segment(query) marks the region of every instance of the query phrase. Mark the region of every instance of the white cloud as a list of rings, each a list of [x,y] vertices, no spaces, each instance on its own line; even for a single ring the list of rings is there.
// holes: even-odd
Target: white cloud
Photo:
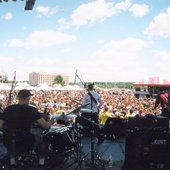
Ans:
[[[9,12],[2,16],[3,19],[8,20],[9,20],[13,18],[13,14]]]
[[[72,48],[69,47],[67,48],[62,49],[62,52],[64,53],[68,53],[73,50],[72,49]]]
[[[155,71],[157,74],[158,76],[161,72],[161,77],[167,79],[168,76],[169,78],[169,73],[170,57],[170,51],[158,51],[154,53],[155,59],[156,61],[160,61],[156,63],[156,67]]]
[[[39,5],[36,9],[37,12],[41,14],[48,14],[50,10],[50,8],[48,7],[40,6]]]
[[[53,8],[52,7],[49,13],[49,16],[51,16],[55,15],[58,11],[58,6],[57,6]]]
[[[53,8],[42,6],[38,6],[36,9],[37,13],[41,15],[46,15],[51,16],[55,15],[58,11],[58,7],[57,6]]]
[[[71,16],[71,20],[67,22],[65,18],[62,18],[58,20],[59,28],[60,30],[64,30],[69,29],[71,25],[77,27],[100,21],[104,21],[104,20],[117,14],[123,11],[128,11],[132,12],[134,16],[139,16],[141,17],[146,15],[149,11],[149,7],[145,4],[136,4],[132,5],[131,0],[125,0],[118,3],[109,2],[105,0],[96,0],[79,6],[74,10]]]
[[[137,16],[142,17],[146,15],[149,11],[149,6],[145,4],[136,4],[132,5],[130,9],[128,10],[132,12],[134,16]]]
[[[73,35],[66,34],[58,32],[51,30],[45,30],[41,31],[35,31],[30,34],[25,40],[15,39],[9,40],[9,47],[17,47],[34,48],[41,48],[48,47],[52,46],[59,45],[75,41],[76,39],[77,38]]]
[[[72,18],[72,24],[75,25],[79,26],[81,25],[85,25],[90,22],[94,22],[98,20],[102,20],[107,17],[109,17],[113,15],[112,9],[113,7],[113,3],[107,3],[103,0],[98,0],[85,4],[81,5],[75,10],[74,11],[71,18]]]
[[[122,59],[128,60],[131,59],[133,60],[134,59],[138,56],[139,51],[145,46],[146,46],[146,42],[140,39],[130,38],[126,38],[128,39],[120,40],[113,40],[110,42],[104,45],[103,48],[102,48],[93,54],[93,58],[105,60],[106,59],[110,61],[111,60],[117,60],[122,61]]]
[[[21,81],[26,80],[28,80],[28,77],[29,73],[34,72],[32,71],[38,72],[57,73],[56,66],[59,65],[59,62],[57,58],[52,56],[43,57],[37,56],[28,56],[29,60],[26,61],[24,56],[0,56],[1,66],[3,66],[3,73],[8,75],[8,77],[11,81],[15,70],[16,72],[16,79]]]
[[[63,73],[69,75],[71,82],[72,76],[74,80],[75,69],[80,69],[85,81],[132,81],[139,80],[139,75],[145,77],[147,73],[147,68],[140,63],[139,60],[141,52],[147,45],[147,43],[140,39],[130,38],[119,40],[113,40],[102,45],[98,50],[84,58],[78,57],[74,58],[74,57],[67,61],[63,62],[62,58],[52,56],[44,57],[35,56],[31,56],[27,62],[27,67],[25,67],[25,57],[14,57],[15,61],[19,61],[17,63],[13,61],[9,61],[6,65],[16,70],[18,74],[18,79],[24,79],[21,77],[26,77],[28,80],[28,73],[33,71],[48,72],[56,72]],[[68,48],[63,51],[63,53],[72,50]],[[13,73],[12,70],[8,69],[9,72]],[[56,69],[56,66],[60,66]],[[68,69],[62,69],[66,67]],[[23,72],[24,69],[24,74]]]
[[[11,57],[3,56],[0,55],[0,58],[1,64],[5,64],[4,65],[9,63],[14,61],[13,60]]]
[[[169,36],[170,34],[170,6],[169,6],[166,11],[167,12],[163,12],[156,16],[146,29],[145,28],[144,34],[151,36]]]
[[[145,66],[141,66],[141,62],[140,64],[139,59],[141,57],[141,53],[148,44],[144,41],[140,39],[130,38],[126,38],[128,39],[120,40],[111,40],[113,41],[107,43],[102,47],[98,50],[94,52],[91,56],[86,58],[86,59],[79,61],[72,61],[73,64],[74,62],[74,68],[80,69],[83,74],[85,81],[132,81],[139,80],[139,75],[145,77],[147,73],[147,69]],[[88,70],[87,68],[88,65]]]
[[[70,27],[69,23],[67,22],[65,18],[61,18],[57,21],[60,26],[59,25],[59,30],[68,30]]]
[[[76,26],[80,26],[85,25],[89,23],[92,23],[98,21],[102,21],[109,17],[111,17],[117,13],[117,12],[127,10],[130,4],[130,0],[127,0],[123,1],[120,3],[115,4],[111,2],[107,2],[104,0],[95,0],[95,1],[80,5],[77,9],[73,11],[73,13],[71,17],[71,21],[72,25]]]
[[[124,1],[123,1],[119,3],[115,4],[114,9],[115,12],[121,11],[125,11],[129,8],[131,4],[131,0],[126,0]]]

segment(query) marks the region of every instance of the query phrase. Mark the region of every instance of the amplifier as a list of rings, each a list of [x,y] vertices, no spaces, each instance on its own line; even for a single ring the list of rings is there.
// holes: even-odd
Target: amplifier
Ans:
[[[128,131],[151,131],[149,130],[154,131],[152,130],[156,131],[167,132],[169,131],[169,119],[165,117],[161,116],[155,116],[151,117],[145,117],[133,118],[129,118],[128,123]]]
[[[170,159],[169,155],[170,151],[170,137],[169,133],[164,133],[153,131],[148,131],[144,132],[140,131],[137,131],[133,133],[129,133],[126,139],[125,152],[125,160],[124,167],[134,169],[131,167],[133,167],[137,168],[138,166],[143,167],[143,170],[169,170],[170,168]]]

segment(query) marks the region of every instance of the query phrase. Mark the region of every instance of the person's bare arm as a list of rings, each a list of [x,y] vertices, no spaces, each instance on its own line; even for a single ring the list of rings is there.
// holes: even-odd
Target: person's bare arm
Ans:
[[[41,127],[45,129],[49,129],[51,125],[50,124],[49,122],[45,121],[45,119],[43,118],[41,118],[37,120],[37,122]]]
[[[2,120],[0,120],[0,129],[4,128],[3,127],[4,121]]]

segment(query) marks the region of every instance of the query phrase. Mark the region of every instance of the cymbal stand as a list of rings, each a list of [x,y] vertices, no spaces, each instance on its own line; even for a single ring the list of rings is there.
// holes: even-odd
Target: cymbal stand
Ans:
[[[94,129],[94,125],[99,126],[100,126],[100,125],[91,120],[90,120],[87,118],[83,116],[81,116],[82,118],[90,122],[91,124],[91,135],[90,133],[91,137],[90,135],[91,143],[91,152],[90,150],[91,156],[91,160],[90,165],[88,162],[87,166],[91,169],[89,170],[93,169],[91,170],[98,170],[101,166],[102,170],[106,169],[105,168],[105,165],[107,162],[101,159],[101,158],[95,149],[94,145],[95,143],[95,141],[94,134],[95,136],[94,131],[95,133]],[[87,153],[84,158],[86,158],[87,157],[89,153]]]
[[[78,145],[77,152],[77,160],[78,164],[76,169],[79,170],[83,169],[82,168],[82,161],[84,160],[82,156],[82,132],[81,134],[82,128],[82,124],[81,126],[78,122],[77,124],[77,130],[78,128],[77,133],[77,142],[78,140],[77,144],[78,143],[77,147]]]
[[[82,156],[83,155],[85,154],[82,152],[82,134],[81,132],[83,127],[79,123],[75,124],[77,125],[76,129],[77,128],[76,132],[77,136],[76,134],[77,140],[77,147],[75,151],[76,151],[76,157],[75,161],[66,167],[65,166],[63,170],[70,169],[73,165],[77,164],[78,165],[74,168],[77,170],[83,170],[82,167],[82,163],[84,160]],[[61,168],[60,170],[62,170]]]

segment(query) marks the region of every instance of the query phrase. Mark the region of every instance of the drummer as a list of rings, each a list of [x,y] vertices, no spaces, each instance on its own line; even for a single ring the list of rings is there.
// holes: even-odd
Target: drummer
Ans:
[[[43,129],[49,129],[50,127],[50,123],[46,121],[45,120],[39,113],[37,109],[33,106],[29,105],[31,97],[33,94],[28,90],[24,89],[19,91],[18,96],[18,104],[9,105],[9,106],[4,109],[4,111],[0,117],[0,128],[3,128],[3,142],[4,144],[7,148],[10,154],[10,165],[12,166],[16,166],[15,153],[13,153],[13,145],[12,140],[13,140],[12,136],[14,133],[16,137],[20,142],[21,143],[16,143],[16,147],[19,153],[20,152],[24,152],[27,148],[27,150],[32,149],[35,143],[35,139],[33,134],[31,134],[31,127],[33,122],[37,122]],[[45,153],[47,151],[43,149],[45,144],[43,140],[42,140],[40,144],[42,146],[41,148],[41,152],[39,156],[39,169],[46,167],[45,160]]]

